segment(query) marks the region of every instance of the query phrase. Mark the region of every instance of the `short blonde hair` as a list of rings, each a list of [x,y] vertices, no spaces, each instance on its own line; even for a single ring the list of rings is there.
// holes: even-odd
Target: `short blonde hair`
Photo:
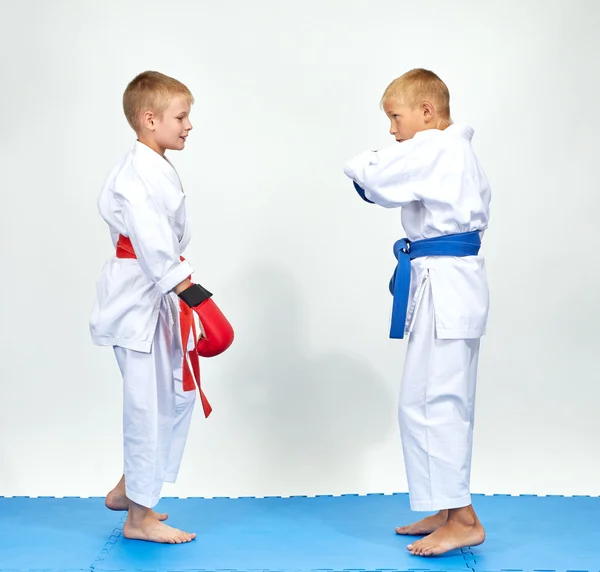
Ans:
[[[187,86],[175,79],[155,71],[144,71],[135,77],[128,85],[123,95],[123,109],[129,125],[138,133],[141,128],[141,116],[147,109],[152,111],[161,118],[172,98],[181,95],[188,98],[190,104],[194,104],[194,98]]]
[[[450,119],[450,97],[448,88],[444,82],[433,72],[422,68],[417,68],[406,73],[392,81],[386,89],[382,97],[381,102],[382,107],[386,100],[393,99],[397,100],[413,109],[425,101],[431,101],[439,114],[446,119]]]

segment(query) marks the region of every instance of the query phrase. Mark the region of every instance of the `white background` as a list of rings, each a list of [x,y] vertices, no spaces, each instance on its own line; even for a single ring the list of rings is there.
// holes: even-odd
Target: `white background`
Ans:
[[[598,175],[600,4],[594,0],[424,1],[377,0],[229,1],[3,1],[0,27],[1,193],[0,495],[104,495],[121,473],[121,381],[112,350],[92,346],[87,326],[99,271],[112,250],[108,232],[96,211],[96,198],[108,170],[135,142],[121,111],[121,95],[128,81],[145,69],[156,69],[186,82],[197,99],[192,117],[195,127],[185,152],[171,154],[188,194],[194,237],[186,255],[196,269],[195,279],[209,288],[236,328],[237,340],[228,353],[202,363],[204,385],[215,411],[207,422],[197,407],[179,482],[163,489],[168,496],[307,495],[405,491],[406,485],[395,411],[406,342],[388,340],[389,294],[386,287],[394,265],[392,245],[402,234],[398,213],[362,203],[341,171],[345,161],[359,152],[392,142],[378,100],[390,80],[415,66],[433,69],[450,87],[453,120],[474,126],[474,145],[493,189],[492,220],[485,244],[492,300],[488,333],[482,345],[472,486],[475,493],[600,494],[600,365],[598,241],[599,179]]]

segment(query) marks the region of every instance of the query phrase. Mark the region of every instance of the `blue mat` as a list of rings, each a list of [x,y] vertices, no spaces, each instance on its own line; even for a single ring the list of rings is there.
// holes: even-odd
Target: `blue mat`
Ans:
[[[409,510],[407,494],[379,495],[305,498],[181,499],[163,499],[158,508],[170,514],[169,522],[178,527],[196,532],[199,537],[191,544],[174,546],[126,540],[120,535],[124,515],[105,510],[102,499],[0,498],[0,571],[62,571],[91,570],[97,572],[158,571],[162,572],[221,571],[373,571],[490,572],[513,571],[600,572],[600,498],[474,496],[474,505],[488,533],[485,545],[430,559],[414,557],[404,549],[411,539],[394,535],[394,526],[413,521],[416,515]]]
[[[394,527],[410,518],[406,495],[385,496],[375,495],[363,497],[354,496],[306,498],[226,499],[167,499],[160,503],[160,510],[169,513],[173,525],[198,534],[196,541],[184,546],[165,546],[120,539],[96,569],[107,570],[132,570],[138,568],[157,570],[319,570],[396,570],[425,569],[435,571],[467,570],[465,553],[459,550],[451,554],[427,561],[411,555],[405,547],[409,541],[394,534]]]
[[[120,514],[108,511],[104,506],[104,499],[96,498],[87,499],[73,498],[37,498],[15,497],[13,498],[0,498],[0,570],[90,570],[90,564],[94,562],[112,534],[115,541],[120,535]]]
[[[546,497],[526,496],[486,496],[474,495],[473,500],[474,506],[486,529],[487,538],[484,544],[472,550],[474,556],[473,569],[477,572],[496,572],[508,570],[522,570],[526,572],[546,571],[569,572],[579,571],[600,572],[600,498],[550,496]]]

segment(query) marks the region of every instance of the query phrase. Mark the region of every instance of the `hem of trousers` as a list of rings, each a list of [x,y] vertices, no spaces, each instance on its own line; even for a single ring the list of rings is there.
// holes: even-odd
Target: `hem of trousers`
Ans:
[[[410,507],[412,511],[427,512],[461,508],[471,505],[471,494],[459,498],[439,499],[428,501],[416,501],[410,500]]]
[[[157,505],[159,501],[159,497],[155,496],[150,496],[137,493],[133,492],[126,485],[126,494],[127,498],[133,502],[146,508],[153,508]]]

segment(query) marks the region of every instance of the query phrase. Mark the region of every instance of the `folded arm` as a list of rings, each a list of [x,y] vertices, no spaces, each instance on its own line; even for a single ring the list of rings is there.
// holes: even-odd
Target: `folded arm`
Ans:
[[[410,140],[376,151],[365,152],[347,162],[344,168],[344,172],[354,183],[356,189],[364,200],[388,208],[400,207],[418,199],[417,192],[418,185],[430,171],[423,163],[423,154],[414,140]]]

